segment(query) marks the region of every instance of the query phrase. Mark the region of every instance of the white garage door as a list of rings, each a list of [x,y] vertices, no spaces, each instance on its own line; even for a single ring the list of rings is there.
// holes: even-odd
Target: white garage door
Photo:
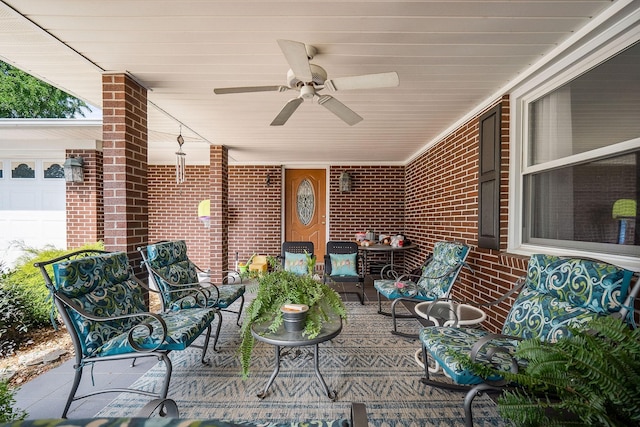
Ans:
[[[41,248],[50,245],[60,248],[66,248],[66,209],[65,182],[62,170],[63,160],[30,159],[0,159],[1,175],[0,180],[0,260],[7,266],[13,266],[17,257],[22,253],[19,246],[23,244],[29,247]]]

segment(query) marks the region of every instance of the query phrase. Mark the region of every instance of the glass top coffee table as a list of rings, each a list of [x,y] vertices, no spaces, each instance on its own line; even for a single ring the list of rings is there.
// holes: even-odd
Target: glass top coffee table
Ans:
[[[261,341],[274,346],[275,350],[275,367],[263,391],[257,395],[260,399],[265,398],[269,388],[278,374],[280,369],[281,347],[290,347],[314,346],[314,365],[315,373],[326,395],[332,400],[337,399],[337,391],[330,391],[319,370],[319,358],[318,345],[334,338],[342,331],[342,320],[340,316],[336,314],[329,314],[329,320],[325,322],[319,334],[315,338],[310,339],[302,335],[302,331],[286,331],[283,325],[274,333],[270,332],[269,328],[271,321],[256,323],[251,326],[251,333],[256,340]]]

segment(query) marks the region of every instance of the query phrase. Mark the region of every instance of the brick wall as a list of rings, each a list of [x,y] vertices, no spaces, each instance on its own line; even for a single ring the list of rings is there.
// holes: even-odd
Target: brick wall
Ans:
[[[501,251],[477,248],[478,201],[477,196],[479,131],[478,118],[482,112],[407,165],[405,227],[406,234],[420,246],[420,251],[407,254],[409,263],[419,263],[432,248],[435,242],[441,240],[456,240],[464,242],[472,247],[468,262],[475,272],[463,270],[452,296],[479,302],[487,302],[496,298],[512,287],[517,278],[525,272],[527,259],[503,253],[507,244],[508,208],[509,116],[508,96],[496,101],[502,103],[501,138],[502,143],[501,204]],[[489,308],[486,326],[495,331],[500,330],[512,299],[496,307]]]
[[[147,139],[147,99],[146,90],[125,74],[102,74],[103,95],[103,113],[104,189],[105,249],[112,251],[126,251],[135,266],[140,259],[136,248],[148,241]]]
[[[404,166],[367,166],[347,167],[331,167],[330,174],[330,238],[334,240],[352,240],[356,232],[368,227],[377,232],[402,232],[404,223],[403,209],[404,203]],[[240,261],[246,261],[253,253],[279,255],[281,248],[282,198],[281,193],[281,168],[277,166],[232,166],[228,170],[228,268],[234,268],[236,253]],[[213,268],[209,261],[210,248],[208,231],[197,218],[197,204],[210,196],[208,166],[187,166],[185,183],[176,186],[174,166],[150,165],[149,170],[149,241],[183,239],[187,242],[190,258],[203,268]],[[347,170],[353,177],[353,190],[348,193],[340,193],[338,183],[340,172]]]
[[[330,227],[329,240],[354,240],[356,232],[373,231],[376,236],[380,234],[397,234],[405,232],[405,168],[401,166],[334,166],[330,168],[329,187],[330,194],[329,209],[329,221]],[[344,193],[340,191],[339,180],[342,172],[348,172],[352,179],[352,190]],[[388,254],[370,252],[367,257],[369,263],[388,263]],[[394,262],[403,263],[403,253],[394,254]]]
[[[223,146],[210,146],[209,183],[210,214],[209,243],[210,247],[209,262],[212,273],[212,280],[221,283],[226,275],[222,273],[228,269],[228,185],[228,149]]]
[[[229,227],[229,256],[230,268],[235,262],[236,252],[240,262],[245,262],[252,254],[279,255],[281,250],[282,197],[281,192],[282,183],[281,170],[280,166],[229,166],[229,188],[228,211]],[[266,183],[269,176],[269,184]]]
[[[104,240],[104,215],[102,169],[102,152],[95,150],[86,150],[76,149],[66,151],[66,156],[81,157],[84,162],[84,183],[66,183],[66,199],[67,225],[66,229],[67,239],[67,248],[76,249],[86,244]]]
[[[404,232],[405,214],[405,168],[401,166],[335,166],[330,168],[329,183],[330,200],[329,202],[330,240],[353,240],[355,233],[371,230],[378,234],[396,234]],[[352,188],[350,192],[340,192],[339,179],[342,172],[348,172],[352,179]]]
[[[149,242],[156,242],[162,240],[185,240],[188,248],[188,256],[201,268],[212,268],[209,264],[210,252],[209,231],[198,218],[198,202],[209,198],[208,184],[209,178],[209,166],[186,166],[186,181],[180,185],[176,184],[175,166],[157,165],[149,165],[148,170],[149,198]]]

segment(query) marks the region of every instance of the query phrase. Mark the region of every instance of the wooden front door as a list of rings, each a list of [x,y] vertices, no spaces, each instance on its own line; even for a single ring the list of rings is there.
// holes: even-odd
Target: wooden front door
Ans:
[[[314,243],[314,250],[318,264],[323,263],[326,246],[326,169],[285,169],[285,241],[310,241]]]

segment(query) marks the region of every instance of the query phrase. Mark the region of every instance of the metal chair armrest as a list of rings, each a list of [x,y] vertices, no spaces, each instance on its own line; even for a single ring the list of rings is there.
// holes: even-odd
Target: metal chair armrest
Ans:
[[[498,354],[504,355],[509,358],[510,367],[509,371],[514,374],[518,373],[519,366],[516,360],[506,347],[491,344],[494,339],[499,338],[507,338],[522,341],[522,338],[514,336],[510,336],[501,334],[487,334],[476,342],[473,346],[469,354],[470,360],[474,363],[478,363],[477,356],[478,358],[478,353],[486,347],[489,346],[486,352],[487,361],[495,366],[492,359]],[[494,381],[484,380],[489,384],[499,387],[505,386],[508,381],[500,380]]]
[[[179,411],[176,403],[173,399],[165,398],[159,398],[152,400],[146,404],[144,406],[136,415],[136,417],[149,418],[157,412],[160,417],[179,418]]]
[[[79,307],[70,299],[64,295],[54,294],[54,297],[63,304],[81,316],[93,322],[111,322],[117,320],[143,318],[138,324],[132,326],[128,332],[128,342],[135,351],[144,352],[154,351],[160,347],[166,340],[168,333],[166,322],[159,314],[148,312],[141,312],[107,317],[94,315]],[[161,339],[156,347],[150,348],[144,348],[139,346],[133,338],[134,331],[142,329],[147,336],[151,336],[154,330],[156,324],[152,320],[158,322],[162,331]]]

